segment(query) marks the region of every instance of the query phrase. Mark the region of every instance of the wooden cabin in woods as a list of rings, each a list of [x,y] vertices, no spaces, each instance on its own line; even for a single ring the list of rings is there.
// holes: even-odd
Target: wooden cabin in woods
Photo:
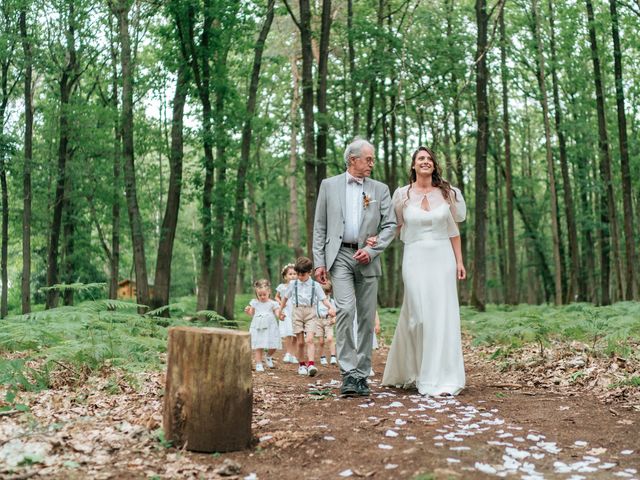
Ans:
[[[136,300],[136,282],[128,278],[123,280],[118,283],[117,299],[122,300]],[[153,295],[153,285],[149,284],[149,295]]]

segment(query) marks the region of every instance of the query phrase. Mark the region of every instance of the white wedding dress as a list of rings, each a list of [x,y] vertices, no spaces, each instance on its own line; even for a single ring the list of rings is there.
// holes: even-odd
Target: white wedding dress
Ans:
[[[456,262],[450,238],[460,235],[456,223],[465,220],[466,207],[460,191],[454,188],[455,198],[448,203],[438,188],[426,195],[414,193],[406,186],[395,190],[393,201],[401,228],[400,237],[404,244],[402,271],[404,286],[404,297],[396,330],[388,356],[382,382],[383,385],[418,389],[419,394],[437,396],[444,394],[457,395],[465,385],[465,376],[461,342],[459,307],[457,293]]]

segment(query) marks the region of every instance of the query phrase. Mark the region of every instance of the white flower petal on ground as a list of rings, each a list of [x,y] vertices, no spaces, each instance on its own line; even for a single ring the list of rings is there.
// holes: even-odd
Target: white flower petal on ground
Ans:
[[[396,437],[400,434],[394,430],[390,429],[386,431],[385,434],[386,437]]]
[[[632,450],[624,450],[620,452],[620,454],[625,455],[630,455],[634,453],[634,451]]]
[[[610,469],[616,466],[617,464],[615,463],[607,462],[600,465],[599,464],[599,469]]]
[[[447,458],[447,462],[450,463],[460,463],[460,460],[459,459],[451,458]]]
[[[574,442],[574,445],[578,447],[584,447],[588,445],[588,442],[579,440]]]
[[[390,470],[395,469],[399,466],[396,464],[386,464],[385,467],[385,469]]]
[[[457,446],[453,447],[450,447],[450,450],[453,451],[464,451],[471,450],[471,448],[467,446]]]
[[[513,458],[507,455],[503,455],[503,463],[502,468],[508,470],[518,470],[518,469],[521,465],[522,464]]]
[[[378,448],[385,450],[389,450],[393,448],[391,445],[383,444],[378,444]]]
[[[394,423],[399,426],[406,425],[407,422],[404,420],[400,419],[396,419]]]
[[[339,473],[340,476],[343,477],[351,477],[353,474],[353,472],[350,468]]]
[[[622,471],[620,472],[615,472],[613,475],[617,477],[626,478],[632,478],[633,476],[632,474]]]
[[[479,462],[476,462],[474,466],[476,470],[489,474],[496,474],[497,472],[496,468],[488,464],[483,463]]]
[[[542,436],[543,435],[528,434],[526,438],[529,440],[536,442],[540,441],[542,439],[546,437]]]
[[[572,472],[572,468],[568,465],[563,462],[559,461],[555,461],[553,464],[555,473],[568,473]]]
[[[414,441],[418,438],[414,436],[405,436],[406,440],[413,441]]]
[[[331,436],[323,436],[324,440],[330,441],[334,441],[335,439],[335,437]]]
[[[397,408],[404,407],[404,406],[401,402],[395,401],[388,405],[389,408],[393,408],[391,407]]]
[[[507,447],[505,450],[507,454],[511,457],[516,459],[521,460],[530,456],[531,454],[528,452],[523,450],[519,450],[515,448],[513,448]]]

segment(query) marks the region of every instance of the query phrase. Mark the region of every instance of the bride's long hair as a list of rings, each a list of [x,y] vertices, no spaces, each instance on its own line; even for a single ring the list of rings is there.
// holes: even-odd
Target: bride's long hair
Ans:
[[[444,199],[450,204],[457,198],[457,194],[449,182],[442,177],[442,171],[440,166],[437,161],[435,153],[429,148],[425,146],[419,146],[412,155],[412,160],[409,172],[409,188],[407,191],[407,199],[410,191],[417,179],[417,175],[415,169],[415,164],[417,156],[420,151],[425,151],[433,162],[434,168],[432,175],[432,186],[438,187],[442,192]]]

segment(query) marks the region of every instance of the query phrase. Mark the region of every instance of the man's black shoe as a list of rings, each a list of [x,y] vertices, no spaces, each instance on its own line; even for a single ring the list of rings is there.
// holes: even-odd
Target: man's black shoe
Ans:
[[[343,377],[343,382],[340,393],[342,397],[349,397],[358,396],[360,391],[358,387],[357,379],[350,375],[348,375]]]
[[[369,396],[371,392],[371,391],[368,385],[366,378],[360,378],[356,380],[356,385],[358,392],[357,394],[360,396]]]

